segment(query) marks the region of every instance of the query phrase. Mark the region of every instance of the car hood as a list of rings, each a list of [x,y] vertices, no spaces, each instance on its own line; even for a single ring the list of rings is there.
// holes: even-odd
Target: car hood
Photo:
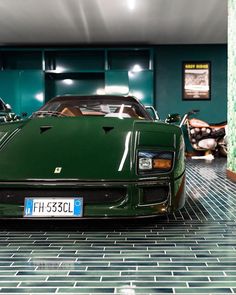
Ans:
[[[5,138],[0,141],[0,181],[35,180],[50,180],[54,179],[63,180],[115,180],[133,179],[137,178],[135,165],[136,153],[136,148],[157,146],[170,149],[174,149],[176,144],[176,137],[172,129],[177,127],[171,127],[166,124],[160,124],[149,121],[127,119],[95,117],[63,118],[57,118],[50,117],[46,118],[34,118],[18,124],[4,124],[0,129],[0,135]]]

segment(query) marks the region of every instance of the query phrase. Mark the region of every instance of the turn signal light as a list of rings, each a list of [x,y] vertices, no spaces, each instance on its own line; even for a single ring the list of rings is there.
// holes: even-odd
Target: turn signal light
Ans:
[[[153,168],[155,169],[159,169],[170,170],[172,165],[172,160],[170,159],[153,159]]]

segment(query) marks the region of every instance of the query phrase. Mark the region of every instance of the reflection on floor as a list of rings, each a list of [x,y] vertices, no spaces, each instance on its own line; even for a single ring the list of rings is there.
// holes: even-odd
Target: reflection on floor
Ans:
[[[187,161],[187,192],[189,196],[187,206],[179,212],[168,217],[134,222],[123,222],[119,224],[110,222],[100,223],[73,224],[73,228],[64,224],[62,230],[59,225],[45,224],[43,229],[30,228],[16,231],[4,229],[0,233],[0,294],[55,294],[124,294],[128,295],[141,294],[188,294],[192,293],[211,294],[229,294],[236,293],[236,241],[235,237],[236,229],[236,185],[225,178],[226,163],[224,159],[217,159],[210,163],[199,161]]]

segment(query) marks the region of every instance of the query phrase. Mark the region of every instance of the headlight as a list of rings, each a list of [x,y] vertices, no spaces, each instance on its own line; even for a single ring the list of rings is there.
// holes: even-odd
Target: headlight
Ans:
[[[152,168],[152,160],[151,158],[141,157],[139,159],[139,170],[151,170]]]
[[[172,152],[166,152],[162,151],[158,152],[154,151],[139,151],[138,154],[138,170],[139,174],[159,172],[169,172],[172,168],[174,153]]]

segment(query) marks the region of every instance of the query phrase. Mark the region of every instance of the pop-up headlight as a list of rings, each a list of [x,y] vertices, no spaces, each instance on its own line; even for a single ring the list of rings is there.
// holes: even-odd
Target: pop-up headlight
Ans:
[[[152,168],[152,159],[150,158],[140,157],[139,160],[139,170],[151,170]]]
[[[138,154],[138,170],[139,174],[143,174],[153,172],[160,172],[165,173],[163,172],[168,172],[172,169],[173,159],[173,152],[166,152],[162,151],[158,152],[154,151],[139,151]]]

